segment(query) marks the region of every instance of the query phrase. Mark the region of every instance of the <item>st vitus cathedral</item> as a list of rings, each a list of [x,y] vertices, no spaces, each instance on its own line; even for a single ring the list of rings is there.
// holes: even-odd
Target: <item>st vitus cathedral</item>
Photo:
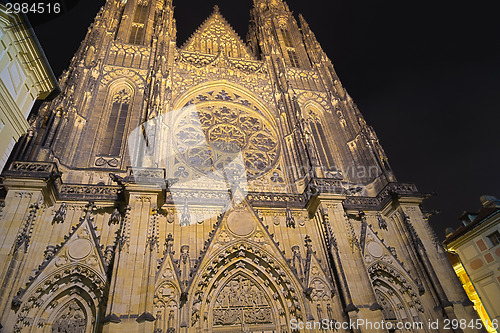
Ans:
[[[6,332],[295,332],[301,324],[327,321],[333,324],[324,331],[353,332],[442,332],[445,319],[474,319],[473,311],[420,207],[424,197],[412,184],[398,183],[376,136],[342,86],[330,61],[302,16],[297,21],[283,0],[254,0],[246,43],[237,35],[217,7],[182,46],[178,46],[172,0],[108,0],[95,19],[69,67],[60,78],[61,95],[41,107],[32,119],[32,131],[21,140],[8,170],[3,173],[3,185],[7,191],[0,218],[0,323]],[[422,323],[419,329],[396,327],[397,323]],[[439,329],[429,327],[428,322],[440,321]],[[477,332],[467,327],[454,332]],[[345,325],[365,320],[366,325]]]

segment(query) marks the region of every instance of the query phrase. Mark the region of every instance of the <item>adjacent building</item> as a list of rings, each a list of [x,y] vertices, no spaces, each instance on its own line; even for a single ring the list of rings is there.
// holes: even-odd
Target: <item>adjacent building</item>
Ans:
[[[462,225],[455,231],[449,228],[444,244],[452,264],[476,310],[485,324],[489,326],[488,330],[496,333],[500,319],[500,218],[500,200],[491,196],[481,196],[482,207],[477,213],[464,212],[460,218]]]
[[[0,322],[7,332],[295,332],[302,327],[315,331],[346,332],[357,322],[354,332],[436,332],[428,323],[439,323],[438,332],[450,332],[444,326],[446,320],[478,318],[420,207],[425,197],[413,184],[398,182],[373,128],[369,126],[341,83],[333,66],[303,16],[296,18],[283,0],[254,0],[247,42],[240,38],[217,7],[182,46],[176,39],[177,29],[172,0],[107,0],[95,19],[69,67],[59,81],[63,93],[41,106],[34,124],[35,131],[16,152],[16,158],[2,175],[7,192],[0,218]],[[458,332],[478,332],[482,329],[468,326]]]
[[[27,133],[30,128],[27,119],[36,99],[45,99],[52,94],[57,92],[59,88],[56,79],[31,26],[24,15],[9,13],[4,2],[0,2],[0,172],[2,171],[15,144],[21,136]]]

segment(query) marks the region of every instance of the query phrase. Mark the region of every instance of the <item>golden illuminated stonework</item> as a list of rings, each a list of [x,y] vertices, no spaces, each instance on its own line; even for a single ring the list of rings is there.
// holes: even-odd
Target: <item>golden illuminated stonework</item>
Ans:
[[[250,102],[235,93],[228,93],[223,89],[219,91],[213,90],[201,93],[187,103],[184,107],[186,111],[181,112],[174,124],[174,148],[187,164],[179,167],[192,169],[205,173],[222,170],[224,165],[230,163],[235,159],[237,154],[242,153],[245,168],[247,176],[255,178],[269,171],[276,162],[279,154],[279,145],[278,136],[272,124],[262,112]]]
[[[349,332],[351,322],[363,323],[354,332],[444,332],[445,320],[474,318],[465,295],[419,206],[425,197],[412,184],[398,183],[377,137],[343,87],[331,63],[301,14],[297,20],[283,0],[254,0],[247,41],[241,39],[217,8],[181,47],[177,43],[172,0],[107,0],[60,82],[62,93],[51,102],[43,104],[32,120],[37,134],[24,137],[14,160],[2,176],[7,193],[0,212],[0,323],[6,332],[190,332],[295,332],[307,326],[318,333],[318,323],[327,323],[324,331]],[[428,326],[429,322],[441,324],[437,331]],[[467,327],[464,332],[477,332]]]

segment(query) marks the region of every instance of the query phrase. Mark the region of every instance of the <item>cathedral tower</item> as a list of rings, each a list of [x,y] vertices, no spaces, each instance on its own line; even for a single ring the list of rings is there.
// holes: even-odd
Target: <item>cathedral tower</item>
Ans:
[[[9,168],[3,174],[3,184],[7,191],[0,217],[0,322],[5,332],[186,332],[296,332],[300,322],[329,322],[328,331],[381,332],[430,331],[428,321],[474,317],[473,311],[419,205],[425,198],[412,184],[398,183],[376,136],[342,86],[332,64],[302,16],[297,20],[283,0],[254,0],[247,42],[240,38],[217,7],[183,45],[178,45],[172,0],[107,0],[95,19],[69,67],[60,78],[61,95],[41,107],[34,117],[35,131],[21,139]],[[396,329],[396,323],[416,323],[409,329]],[[353,329],[344,324],[357,321],[366,323]],[[395,326],[375,326],[383,321]]]

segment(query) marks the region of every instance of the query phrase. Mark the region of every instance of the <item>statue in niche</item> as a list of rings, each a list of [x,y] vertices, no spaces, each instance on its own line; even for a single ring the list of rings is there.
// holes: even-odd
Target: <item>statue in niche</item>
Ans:
[[[180,262],[179,266],[181,273],[181,282],[183,286],[187,286],[190,278],[191,267],[190,262],[189,247],[188,245],[184,245],[182,246],[181,247]]]
[[[377,217],[378,225],[380,229],[388,230],[387,222],[385,220],[380,213],[377,213]]]
[[[66,202],[63,202],[57,211],[53,219],[53,223],[60,223],[64,222],[66,215],[67,210],[67,206]]]
[[[296,245],[292,247],[293,258],[292,261],[292,267],[294,267],[300,280],[303,281],[304,277],[304,269],[301,255],[299,246]]]

